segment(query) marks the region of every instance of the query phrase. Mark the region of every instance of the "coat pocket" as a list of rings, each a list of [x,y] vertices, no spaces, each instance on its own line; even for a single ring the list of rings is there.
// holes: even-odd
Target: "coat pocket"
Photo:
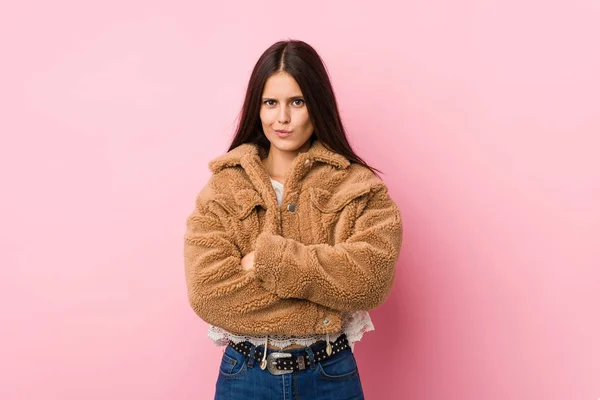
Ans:
[[[263,227],[264,213],[266,209],[265,202],[256,190],[252,189],[241,189],[231,196],[220,195],[215,197],[215,201],[221,205],[226,210],[229,215],[228,229],[231,233],[242,256],[253,250],[252,246]]]
[[[361,200],[370,193],[371,187],[366,185],[356,185],[341,191],[333,192],[324,189],[313,187],[309,189],[310,195],[310,213],[311,227],[314,240],[313,243],[327,243],[331,245],[344,240],[350,235],[357,217],[361,208],[360,206]]]
[[[310,196],[312,204],[322,213],[338,213],[354,200],[370,192],[370,186],[366,185],[357,185],[353,187],[342,191],[332,192],[324,189],[313,187],[310,188]]]
[[[254,210],[255,208],[260,207],[266,208],[264,201],[257,191],[251,189],[244,189],[237,191],[233,196],[219,195],[215,196],[215,201],[221,205],[231,216],[240,220],[247,218]]]

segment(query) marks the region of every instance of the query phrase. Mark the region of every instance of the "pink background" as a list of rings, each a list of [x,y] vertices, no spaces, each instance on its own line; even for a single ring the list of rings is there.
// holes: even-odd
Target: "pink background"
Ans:
[[[212,399],[221,353],[206,336],[206,326],[187,305],[182,253],[184,224],[197,192],[208,177],[208,161],[227,149],[251,68],[262,51],[275,41],[290,37],[305,40],[320,52],[329,68],[350,138],[360,156],[385,172],[384,179],[404,213],[405,235],[394,292],[385,304],[371,313],[376,327],[355,348],[367,399],[464,400],[595,399],[600,397],[600,208],[600,50],[600,2],[596,0],[556,1],[455,1],[387,2],[379,1],[227,2],[107,1],[5,2],[0,11],[0,133],[0,183],[2,191],[0,214],[0,399]]]

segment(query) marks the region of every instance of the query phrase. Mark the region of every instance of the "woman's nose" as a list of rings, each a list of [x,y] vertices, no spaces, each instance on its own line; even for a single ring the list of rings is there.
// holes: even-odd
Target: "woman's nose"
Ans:
[[[279,111],[278,116],[278,121],[280,124],[284,124],[289,123],[289,121],[290,119],[288,110],[286,106],[282,106]]]

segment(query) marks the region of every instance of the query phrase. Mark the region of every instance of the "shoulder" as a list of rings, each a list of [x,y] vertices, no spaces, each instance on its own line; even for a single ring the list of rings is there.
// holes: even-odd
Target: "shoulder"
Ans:
[[[361,164],[355,163],[351,163],[347,170],[346,169],[348,183],[364,183],[374,185],[382,185],[383,181],[369,168]]]
[[[214,191],[211,185],[211,183],[214,179],[214,175],[211,175],[211,176],[204,186],[201,189],[197,196],[198,201],[199,200],[206,200],[204,201],[210,200],[214,198]]]
[[[203,212],[212,211],[212,203],[215,201],[216,193],[213,187],[214,183],[214,175],[211,175],[204,185],[197,194],[195,201],[196,207],[199,210]]]
[[[211,201],[218,200],[223,197],[235,193],[236,189],[235,190],[236,185],[234,184],[235,180],[228,176],[230,171],[219,171],[219,172],[212,174],[200,190],[197,196],[197,201],[199,202],[206,203]]]

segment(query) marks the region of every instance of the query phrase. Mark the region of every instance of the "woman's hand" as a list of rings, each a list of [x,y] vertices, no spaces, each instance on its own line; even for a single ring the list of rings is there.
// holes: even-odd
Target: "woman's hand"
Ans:
[[[252,251],[244,256],[241,261],[242,268],[246,271],[250,271],[254,270],[254,257],[255,251]]]

